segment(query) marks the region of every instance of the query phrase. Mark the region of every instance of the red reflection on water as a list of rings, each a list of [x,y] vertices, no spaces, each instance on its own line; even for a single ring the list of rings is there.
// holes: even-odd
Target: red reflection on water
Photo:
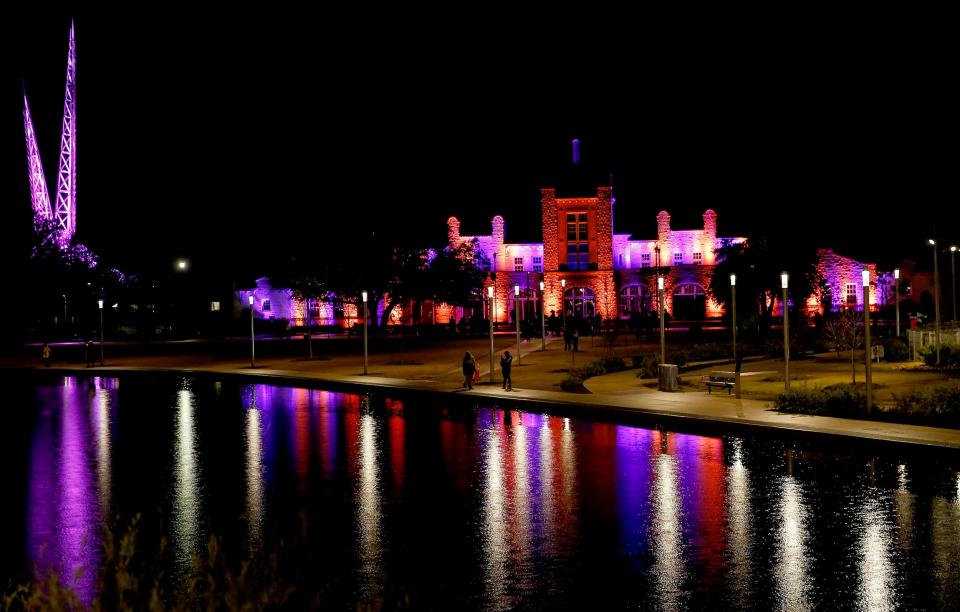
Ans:
[[[306,492],[309,487],[310,437],[310,411],[311,393],[308,389],[300,388],[293,388],[293,452],[298,488],[301,492]]]
[[[403,416],[404,405],[402,401],[387,398],[385,401],[388,414],[387,421],[391,470],[393,482],[393,490],[394,498],[400,499],[403,493],[405,462],[405,420]]]

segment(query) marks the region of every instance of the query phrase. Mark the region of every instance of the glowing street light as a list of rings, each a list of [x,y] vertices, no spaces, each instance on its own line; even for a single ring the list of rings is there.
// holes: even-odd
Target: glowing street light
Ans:
[[[737,398],[740,398],[740,379],[737,357],[737,327],[736,304],[736,274],[730,274],[731,297],[732,319],[733,360],[735,365],[735,393]]]
[[[657,281],[659,301],[660,329],[660,357],[661,355],[660,363],[665,365],[665,330],[664,326],[665,322],[664,317],[664,284],[665,280],[663,276],[658,276]]]
[[[362,291],[363,313],[364,318],[363,327],[363,374],[367,376],[368,370],[368,291]]]
[[[98,302],[98,306],[100,313],[100,336],[99,340],[100,348],[100,365],[103,366],[104,364],[104,348],[103,344],[104,340],[104,333],[103,316],[104,300],[99,298]]]
[[[790,382],[789,377],[789,335],[788,312],[788,301],[787,292],[788,288],[789,274],[785,271],[781,273],[781,284],[783,295],[782,301],[783,307],[783,322],[784,344],[784,376],[785,392],[789,391]]]
[[[188,261],[184,259],[180,259],[176,261],[176,265],[177,269],[181,271],[185,271],[187,269],[188,265]]]
[[[928,242],[933,248],[934,263],[935,315],[936,321],[935,334],[936,356],[936,365],[940,366],[941,339],[940,328],[941,330],[940,311],[940,288],[938,266],[937,240],[929,238]]]
[[[896,268],[894,271],[895,285],[895,314],[896,336],[900,337],[900,310],[899,305],[900,301],[899,297],[900,269]]]
[[[494,286],[490,284],[487,288],[487,297],[489,312],[490,313],[488,325],[490,346],[489,356],[490,364],[490,380],[491,384],[494,383],[494,343],[493,322],[494,310],[493,306],[494,294]]]
[[[254,324],[254,303],[255,299],[253,294],[248,296],[248,300],[250,308],[251,343],[251,368],[255,368],[255,347]]]
[[[872,370],[871,357],[872,359],[870,328],[870,306],[869,301],[870,273],[869,269],[864,268],[862,272],[863,300],[864,307],[864,319],[865,357],[866,393],[867,413],[870,414],[872,407]]]
[[[517,345],[516,354],[517,364],[519,367],[520,361],[520,307],[519,300],[520,288],[518,284],[515,284],[514,290],[515,294],[515,309],[516,331],[516,341]]]
[[[545,321],[544,298],[544,281],[539,281],[540,298],[539,303],[541,323],[541,350],[546,351],[545,334]]]

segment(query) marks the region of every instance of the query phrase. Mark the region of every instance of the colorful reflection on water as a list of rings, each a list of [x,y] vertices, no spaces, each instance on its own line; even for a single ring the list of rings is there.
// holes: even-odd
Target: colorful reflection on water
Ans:
[[[10,466],[25,473],[24,566],[56,571],[87,601],[94,595],[105,519],[142,512],[169,538],[170,580],[184,581],[211,533],[223,534],[229,545],[253,557],[281,538],[308,537],[312,579],[330,584],[327,597],[333,602],[414,600],[424,607],[573,609],[598,600],[636,607],[765,609],[951,607],[960,604],[960,478],[956,466],[939,459],[868,456],[766,440],[703,436],[494,408],[454,409],[309,389],[177,379],[64,378],[59,385],[36,385],[29,451]]]

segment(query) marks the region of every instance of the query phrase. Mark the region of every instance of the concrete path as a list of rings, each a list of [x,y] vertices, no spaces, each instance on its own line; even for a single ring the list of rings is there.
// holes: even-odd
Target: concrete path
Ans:
[[[81,364],[56,364],[45,371],[80,374],[117,374],[148,371],[197,372],[260,377],[290,384],[305,382],[357,390],[369,388],[410,393],[426,393],[459,401],[509,403],[525,408],[572,412],[580,416],[629,415],[682,428],[683,424],[741,430],[767,430],[898,443],[918,447],[960,449],[960,430],[816,416],[782,414],[770,410],[768,402],[730,397],[721,390],[709,395],[705,392],[663,393],[651,389],[648,382],[636,378],[636,369],[587,380],[588,393],[566,393],[558,388],[571,365],[581,366],[608,354],[610,350],[580,342],[584,350],[576,354],[561,350],[563,344],[552,339],[546,352],[540,350],[540,340],[522,344],[519,366],[514,365],[514,391],[502,391],[498,375],[491,384],[489,376],[489,341],[475,339],[417,351],[406,351],[401,362],[399,354],[371,355],[367,376],[362,376],[362,361],[354,355],[336,355],[314,360],[289,357],[269,357],[252,369],[248,360],[224,359],[211,355],[128,356],[107,360],[104,367],[83,368]],[[463,388],[459,364],[464,350],[471,350],[482,367],[481,383],[470,392]],[[3,357],[0,367],[44,369],[38,363]],[[503,349],[516,350],[515,343],[496,338],[496,365]],[[323,350],[318,341],[316,350]]]

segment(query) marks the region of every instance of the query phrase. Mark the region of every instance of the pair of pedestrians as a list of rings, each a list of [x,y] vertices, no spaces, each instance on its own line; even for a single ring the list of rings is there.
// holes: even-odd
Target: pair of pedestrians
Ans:
[[[463,356],[462,367],[464,378],[463,386],[469,390],[473,390],[473,384],[479,382],[479,371],[476,360],[468,350]],[[500,361],[500,365],[503,378],[503,390],[512,391],[512,357],[509,351],[505,351]]]

